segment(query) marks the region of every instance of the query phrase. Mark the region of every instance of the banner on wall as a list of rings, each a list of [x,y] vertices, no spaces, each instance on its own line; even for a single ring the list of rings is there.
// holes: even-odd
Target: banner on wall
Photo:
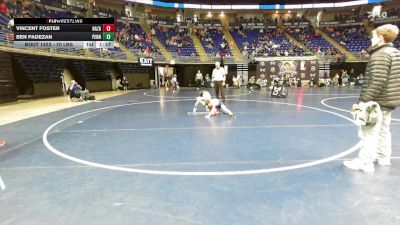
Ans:
[[[139,18],[133,17],[120,17],[121,20],[132,22],[139,23]]]
[[[222,27],[222,24],[219,22],[199,22],[195,23],[196,27]]]
[[[307,21],[302,21],[304,22],[286,22],[285,21],[284,26],[295,27],[300,26],[298,27],[308,26],[311,24]]]
[[[331,25],[340,26],[347,26],[351,25],[353,26],[357,25],[361,25],[364,23],[353,20],[347,20],[342,22],[336,21],[322,21],[318,24],[321,26],[327,26]]]
[[[318,71],[319,69],[317,60],[294,60],[289,58],[286,60],[267,60],[258,62],[257,69],[257,78],[264,76],[270,84],[276,75],[278,77],[282,80],[289,80],[293,78],[297,79],[298,77],[302,80],[309,80],[313,77],[315,81],[318,81],[319,73]]]
[[[148,24],[153,23],[160,25],[167,26],[171,26],[176,27],[174,26],[186,27],[187,25],[187,23],[186,22],[182,22],[168,21],[156,20],[152,20],[148,19],[147,22]]]
[[[375,23],[383,23],[392,22],[396,22],[400,21],[400,17],[398,16],[397,16],[381,17],[383,16],[379,17],[373,18],[370,19]]]
[[[262,22],[252,23],[244,23],[236,22],[234,23],[230,23],[229,26],[235,28],[239,28],[241,26],[245,28],[267,28],[272,29],[276,28],[276,27],[275,23]]]

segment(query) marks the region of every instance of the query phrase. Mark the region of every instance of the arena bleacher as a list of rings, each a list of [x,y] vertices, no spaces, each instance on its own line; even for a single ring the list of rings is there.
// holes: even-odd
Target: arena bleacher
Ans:
[[[68,65],[74,73],[78,75],[80,81],[84,82],[94,80],[111,80],[110,71],[109,73],[110,68],[112,65],[108,63],[97,62],[77,61],[73,61]]]
[[[105,63],[93,63],[79,62],[79,58],[99,59],[112,62],[137,62],[138,57],[151,57],[158,63],[169,63],[171,60],[179,64],[185,64],[212,63],[217,60],[222,60],[229,64],[245,64],[251,62],[257,57],[290,57],[313,56],[321,60],[338,61],[342,62],[346,53],[346,59],[368,61],[368,50],[370,46],[370,31],[386,21],[381,19],[371,20],[369,24],[362,21],[368,17],[367,13],[356,10],[353,14],[337,15],[327,15],[330,21],[319,21],[319,26],[309,18],[283,14],[277,18],[273,13],[260,16],[249,15],[244,17],[239,15],[228,19],[229,23],[223,23],[219,15],[211,16],[207,13],[201,17],[191,18],[176,18],[174,14],[166,15],[160,15],[156,13],[146,12],[132,16],[122,10],[113,9],[100,5],[92,5],[92,16],[103,18],[111,17],[115,18],[115,35],[114,48],[92,49],[73,49],[69,48],[47,49],[37,49],[30,55],[17,54],[13,57],[32,83],[49,82],[58,82],[61,70],[69,67],[78,78],[83,82],[94,80],[105,81],[112,81],[110,70],[124,71],[128,73],[130,66],[123,63],[118,66]],[[32,17],[61,18],[65,17],[78,18],[84,17],[88,10],[87,5],[81,4],[67,5],[63,0],[52,1],[48,0],[34,1],[0,1],[0,46],[12,48],[14,38],[12,30],[13,18],[22,17],[28,18]],[[51,66],[43,62],[49,59],[34,54],[44,53],[48,57],[55,53],[61,57],[74,57],[69,60],[51,60]],[[400,24],[396,17],[400,9],[392,8],[387,10],[388,19],[394,24]],[[393,42],[396,47],[400,47],[400,37]],[[46,72],[38,72],[39,68],[46,68]],[[138,72],[135,66],[131,73]]]
[[[341,45],[349,50],[349,51],[357,53],[361,52],[363,50],[367,50],[371,44],[370,37],[366,30],[363,26],[359,25],[355,26],[336,26],[324,27],[324,31],[330,35],[332,37]]]
[[[311,52],[316,53],[322,52],[327,55],[335,55],[341,52],[317,32],[313,26],[285,26],[284,31],[276,28],[251,29],[245,28],[231,28],[231,34],[240,51],[249,56],[253,55],[260,56],[299,56],[307,54],[305,50],[295,44],[285,36],[285,32],[308,48]],[[188,33],[188,27],[169,27],[157,24],[153,25],[154,32],[146,33],[139,23],[132,23],[121,20],[116,20],[116,40],[119,42],[114,49],[103,50],[90,50],[90,54],[97,57],[126,60],[129,56],[119,47],[119,43],[127,48],[132,55],[139,56],[150,56],[165,60],[159,47],[154,44],[153,38],[157,38],[172,56],[200,56],[194,45],[192,38]],[[7,27],[11,18],[15,17],[53,17],[57,18],[68,17],[81,17],[88,10],[82,5],[67,6],[61,1],[53,1],[43,0],[28,4],[24,1],[15,3],[10,1],[3,2],[1,6],[0,25],[0,40],[3,44],[13,38],[9,36],[10,31]],[[358,54],[368,49],[370,42],[367,29],[362,25],[353,26],[324,26],[322,30],[329,35],[338,43],[352,53]],[[197,28],[197,34],[206,53],[215,56],[233,56],[231,43],[227,42],[221,28]],[[126,16],[124,12],[100,6],[93,8],[93,14],[99,17],[121,17]],[[235,22],[242,23],[254,23],[263,22],[276,25],[277,21],[269,17],[255,18],[235,18]],[[348,15],[335,15],[335,20],[341,23],[351,20],[359,20],[360,17]],[[293,17],[281,20],[283,24],[308,22],[306,18]],[[170,22],[176,22],[173,18],[149,14],[149,18]],[[396,16],[399,9],[393,8],[388,10],[388,16]],[[198,20],[202,23],[205,21],[212,22],[220,21],[216,19]],[[78,50],[67,53],[79,55]],[[394,46],[399,46],[400,42],[397,38]],[[36,5],[32,11],[32,4]]]
[[[26,55],[16,55],[15,57],[16,61],[28,79],[34,83],[43,83],[60,82],[60,78],[64,70],[64,64],[63,60],[57,59],[55,58],[30,56]]]
[[[0,0],[0,225],[90,225],[265,225],[392,225],[400,224],[400,195],[395,187],[400,180],[400,113],[396,105],[400,85],[397,72],[396,50],[380,41],[373,49],[370,37],[374,29],[385,24],[394,24],[400,27],[400,0],[102,0]],[[400,51],[400,36],[393,43]],[[396,31],[396,27],[388,26],[387,33]]]
[[[219,55],[225,56],[229,56],[233,55],[229,47],[229,44],[221,29],[222,28],[198,28],[196,32],[196,34],[201,40],[203,46],[207,53],[212,55],[221,56]]]
[[[257,56],[289,56],[304,55],[304,50],[298,48],[290,42],[284,34],[276,29],[240,29],[231,29],[231,33],[235,41],[242,51],[247,51],[248,55],[252,55],[254,50],[256,55]]]
[[[147,34],[139,24],[133,23],[130,24],[125,22],[116,22],[116,37],[118,41],[123,43],[125,47],[129,49],[129,50],[136,55],[140,55],[140,54],[149,56],[152,55],[152,56],[157,55],[161,55],[159,48],[155,46],[152,40],[153,36],[151,34]]]
[[[156,36],[167,50],[172,53],[177,55],[184,56],[198,56],[198,54],[194,46],[192,39],[188,34],[188,33],[187,29],[178,27],[172,28],[156,25]]]
[[[305,27],[287,27],[286,30],[292,37],[301,43],[308,48],[313,52],[317,53],[318,52],[323,52],[327,54],[328,55],[335,55],[338,51],[332,44],[318,33],[316,33],[314,28],[311,26],[307,26]]]

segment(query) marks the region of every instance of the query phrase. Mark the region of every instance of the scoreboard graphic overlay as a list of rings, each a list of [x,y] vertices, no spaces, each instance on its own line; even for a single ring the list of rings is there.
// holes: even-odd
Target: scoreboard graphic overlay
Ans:
[[[17,48],[114,48],[114,34],[115,36],[114,18],[65,18],[61,19],[45,18],[15,18],[14,21],[15,24],[13,28],[14,36],[14,47]]]

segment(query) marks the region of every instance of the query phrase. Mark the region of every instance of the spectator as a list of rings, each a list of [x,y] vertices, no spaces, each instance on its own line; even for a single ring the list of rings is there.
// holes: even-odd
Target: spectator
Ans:
[[[74,80],[71,80],[71,84],[69,88],[70,93],[70,97],[72,101],[77,100],[81,100],[86,101],[90,99],[90,95],[88,90],[85,88],[84,90],[79,83]]]
[[[171,80],[171,84],[172,86],[173,92],[176,92],[179,88],[179,84],[177,79],[177,75],[175,73]]]
[[[211,88],[211,80],[209,74],[206,74],[204,84],[205,88]]]
[[[224,68],[220,66],[220,62],[216,62],[215,65],[215,67],[212,74],[212,79],[214,83],[215,92],[216,94],[216,98],[218,99],[222,98],[222,101],[225,102],[225,91],[224,89],[226,77],[226,72]]]
[[[197,88],[197,90],[199,90],[203,81],[203,76],[200,70],[199,69],[195,77]]]
[[[0,13],[5,16],[8,15],[8,9],[6,5],[6,3],[2,2],[0,4]]]
[[[122,90],[128,90],[129,84],[129,83],[128,79],[124,76],[122,76],[121,80],[120,83],[121,81]]]
[[[370,62],[367,64],[366,73],[366,78],[362,88],[359,100],[360,103],[367,103],[373,101],[379,104],[381,111],[376,113],[378,113],[376,123],[360,127],[360,134],[363,144],[359,153],[358,158],[350,161],[344,161],[343,163],[347,168],[371,173],[375,171],[374,160],[381,166],[391,166],[390,160],[392,152],[390,127],[391,117],[393,110],[400,105],[400,96],[398,93],[400,90],[400,51],[393,47],[393,42],[398,35],[399,31],[398,26],[387,24],[374,29],[372,33],[372,50]],[[357,106],[353,105],[353,113]]]
[[[331,81],[331,85],[334,86],[334,87],[339,85],[339,77],[340,79],[339,73],[336,73],[334,77],[333,77]]]

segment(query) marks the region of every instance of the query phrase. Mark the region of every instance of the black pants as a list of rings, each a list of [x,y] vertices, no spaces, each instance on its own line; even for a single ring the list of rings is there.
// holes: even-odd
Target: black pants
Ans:
[[[201,86],[202,81],[203,80],[200,79],[196,80],[197,89],[198,88],[202,87]]]
[[[225,92],[223,84],[223,81],[214,81],[214,86],[216,97],[217,99],[221,99],[224,103],[225,101]]]

